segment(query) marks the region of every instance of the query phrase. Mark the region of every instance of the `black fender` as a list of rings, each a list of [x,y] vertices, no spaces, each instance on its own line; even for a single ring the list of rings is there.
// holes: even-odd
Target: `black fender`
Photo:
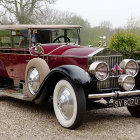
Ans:
[[[91,78],[89,74],[87,73],[89,72],[87,72],[81,68],[77,66],[73,65],[64,65],[60,66],[52,70],[48,76],[47,75],[46,79],[51,78],[49,77],[56,73],[58,74],[62,74],[63,75],[74,82],[75,84],[79,84],[79,83],[83,85],[84,85],[91,82]]]
[[[40,88],[37,95],[34,99],[34,100],[40,98],[41,95],[44,90],[45,93],[44,94],[46,94],[46,92],[51,92],[47,94],[49,94],[50,97],[50,93],[52,95],[56,84],[60,79],[65,78],[69,79],[76,87],[80,87],[82,86],[85,93],[88,94],[89,91],[88,90],[92,81],[92,79],[88,72],[87,72],[83,69],[77,66],[73,65],[63,65],[58,67],[57,67],[51,70],[50,72],[44,80],[41,86],[40,87]]]
[[[140,60],[135,61],[138,63],[139,68],[137,76],[135,78],[135,88],[139,90],[140,90]]]

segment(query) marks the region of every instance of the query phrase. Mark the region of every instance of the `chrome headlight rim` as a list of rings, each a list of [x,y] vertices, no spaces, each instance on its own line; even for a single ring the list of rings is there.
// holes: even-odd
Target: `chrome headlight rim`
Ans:
[[[120,86],[122,90],[123,88],[123,91],[130,91],[134,89],[135,85],[135,80],[133,76],[124,74],[122,75],[118,78],[119,87]],[[133,84],[131,88],[130,89],[126,89],[126,86],[125,88],[126,85],[123,85],[129,82],[125,82],[128,80],[128,77],[130,82],[130,77],[132,81],[131,81]]]
[[[124,73],[128,75],[131,75],[133,77],[135,77],[138,74],[138,69],[139,69],[138,63],[134,59],[125,59],[120,63],[120,65],[119,65],[121,69],[123,69]],[[136,67],[136,71],[134,75],[130,74],[127,73],[127,69],[131,69],[129,67],[127,67],[130,62],[134,62]],[[132,68],[131,68],[132,69]]]
[[[105,81],[109,76],[109,66],[106,62],[102,62],[100,61],[98,62],[94,62],[90,65],[89,69],[89,73],[95,76],[97,80],[101,81]],[[105,65],[107,69],[107,73],[105,78],[101,79],[98,78],[96,74],[98,66],[102,64],[104,64]]]

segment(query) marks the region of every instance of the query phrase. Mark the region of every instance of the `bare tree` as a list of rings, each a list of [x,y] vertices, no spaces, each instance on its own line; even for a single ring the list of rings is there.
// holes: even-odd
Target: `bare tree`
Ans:
[[[61,19],[61,12],[58,12],[58,10],[52,9],[51,10],[48,6],[47,8],[42,9],[44,10],[39,11],[37,15],[35,20],[36,24],[56,24],[56,22],[58,18]]]
[[[112,28],[112,25],[110,21],[102,21],[100,24],[101,29],[102,28],[106,28],[108,29]]]
[[[12,20],[11,22],[11,20],[7,18],[7,15],[4,15],[0,17],[0,24],[3,25],[9,25],[14,24]]]
[[[64,12],[54,9],[53,9],[48,8],[43,10],[37,15],[36,22],[38,24],[67,24],[80,25],[86,28],[90,27],[90,23],[86,20],[76,14],[71,12],[63,11]]]
[[[31,23],[35,22],[32,20],[36,18],[35,17],[38,13],[40,11],[48,4],[51,4],[55,2],[55,0],[1,0],[0,3],[1,6],[10,14],[15,17],[17,21],[21,24]]]
[[[5,11],[0,11],[0,24],[3,25],[7,25],[14,24],[14,23],[11,17],[7,15],[7,12]]]
[[[127,22],[125,26],[126,30],[132,32],[137,32],[137,29],[140,28],[140,19],[139,18],[131,17],[127,20]]]

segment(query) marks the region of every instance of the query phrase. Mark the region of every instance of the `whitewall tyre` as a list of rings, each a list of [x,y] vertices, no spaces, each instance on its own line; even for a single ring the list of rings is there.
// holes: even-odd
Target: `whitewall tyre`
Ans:
[[[86,105],[85,96],[82,88],[76,88],[69,80],[65,79],[61,79],[56,85],[54,90],[53,101],[54,111],[58,121],[63,127],[71,129],[77,128],[81,123],[86,109]]]
[[[25,76],[25,88],[26,92],[29,97],[34,97],[36,94],[41,84],[50,71],[50,70],[47,63],[46,62],[46,61],[40,58],[34,58],[32,59],[28,62],[28,63],[26,67]]]

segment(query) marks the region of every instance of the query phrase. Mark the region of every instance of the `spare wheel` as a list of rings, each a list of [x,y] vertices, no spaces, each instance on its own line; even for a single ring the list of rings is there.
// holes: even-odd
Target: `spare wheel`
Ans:
[[[35,58],[31,59],[28,63],[26,67],[25,76],[25,89],[28,96],[31,97],[35,96],[41,84],[46,76],[47,76],[50,71],[50,70],[47,63],[46,62],[46,61],[40,58]]]

